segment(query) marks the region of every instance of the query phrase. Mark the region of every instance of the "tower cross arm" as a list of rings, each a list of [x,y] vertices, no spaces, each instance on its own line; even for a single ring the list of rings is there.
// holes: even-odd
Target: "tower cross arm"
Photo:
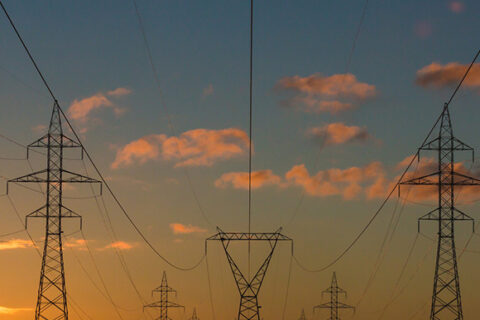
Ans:
[[[428,174],[418,177],[417,177],[403,181],[400,182],[399,185],[437,185],[439,181],[435,181],[433,178],[437,177],[440,173],[439,171]]]
[[[455,171],[453,173],[455,180],[455,185],[475,186],[480,186],[480,179],[463,174]]]

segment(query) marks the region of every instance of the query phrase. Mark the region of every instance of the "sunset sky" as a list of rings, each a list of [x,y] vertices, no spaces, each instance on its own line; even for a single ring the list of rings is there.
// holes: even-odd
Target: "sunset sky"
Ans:
[[[373,215],[425,137],[479,47],[478,39],[480,2],[472,0],[408,1],[369,0],[362,26],[358,29],[365,1],[298,1],[255,1],[253,121],[252,231],[271,232],[283,227],[283,233],[293,239],[295,256],[304,267],[314,269],[327,265],[344,250]],[[205,239],[216,232],[216,225],[226,231],[248,231],[249,1],[137,1],[160,82],[158,88],[150,65],[132,1],[8,1],[4,3],[89,152],[125,208],[158,251],[174,263],[186,268],[197,263],[205,252]],[[94,199],[88,186],[65,186],[65,204],[83,216],[83,240],[77,220],[65,222],[65,265],[71,319],[150,319],[157,313],[143,310],[143,304],[155,301],[150,291],[159,286],[165,269],[171,286],[179,292],[175,301],[187,308],[171,312],[174,319],[189,319],[195,306],[200,319],[231,320],[237,315],[239,297],[221,243],[209,242],[207,260],[193,271],[184,272],[171,268],[147,247],[104,188],[106,215],[101,198]],[[259,296],[264,319],[297,319],[304,307],[308,319],[327,319],[328,313],[312,314],[312,307],[326,301],[320,292],[329,286],[333,270],[341,287],[349,292],[345,303],[357,306],[356,314],[345,312],[344,319],[427,319],[433,284],[435,224],[422,224],[422,235],[417,235],[417,218],[436,207],[430,190],[403,189],[399,199],[396,192],[370,229],[344,258],[323,273],[308,273],[292,260],[289,244],[279,244]],[[5,179],[20,176],[45,167],[45,157],[33,153],[29,162],[25,160],[25,149],[3,138],[7,137],[26,145],[46,132],[53,103],[3,14],[0,21],[0,192],[0,319],[32,319],[35,310],[41,259],[23,229],[24,216],[41,206],[44,200],[36,185],[30,190],[11,184],[7,198]],[[480,284],[480,235],[471,235],[471,224],[457,223],[457,242],[464,317],[470,319],[480,312],[476,290]],[[454,134],[479,151],[480,63],[476,63],[451,106]],[[478,191],[466,190],[458,196],[458,206],[473,217],[480,218]],[[97,178],[89,162],[65,160],[65,168]],[[457,156],[458,168],[480,176],[480,166],[466,154]],[[413,164],[417,174],[434,170],[435,154],[422,154],[422,162]],[[44,221],[29,221],[29,229],[39,248],[43,245]],[[267,243],[253,246],[252,270],[257,267],[268,250]],[[231,248],[246,271],[247,248],[235,243]],[[122,317],[108,300],[98,272]],[[409,263],[403,268],[413,242],[415,246]],[[78,159],[78,154],[69,152],[66,157]]]

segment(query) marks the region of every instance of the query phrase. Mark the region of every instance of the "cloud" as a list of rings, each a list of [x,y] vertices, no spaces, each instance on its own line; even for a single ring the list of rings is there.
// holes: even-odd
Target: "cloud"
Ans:
[[[47,130],[47,126],[40,124],[38,125],[37,125],[33,127],[32,126],[32,131],[37,134],[42,134],[46,132]]]
[[[207,230],[196,226],[190,225],[186,225],[179,223],[171,223],[169,226],[173,233],[177,235],[180,234],[205,233]]]
[[[8,307],[0,306],[0,314],[3,315],[11,315],[15,314],[19,312],[30,311],[34,309],[30,308],[12,308]]]
[[[465,6],[463,2],[459,1],[451,1],[449,4],[449,8],[452,12],[456,13],[460,13],[464,11],[465,10]]]
[[[276,85],[276,90],[289,91],[293,93],[293,97],[284,101],[285,106],[296,108],[311,113],[319,113],[328,112],[333,114],[352,109],[356,107],[363,102],[377,95],[376,86],[358,81],[355,75],[348,73],[346,74],[337,74],[330,76],[324,76],[320,74],[315,74],[305,77],[295,76],[281,78]]]
[[[218,161],[226,160],[246,154],[249,144],[249,138],[245,131],[234,128],[229,128],[220,130],[196,129],[184,132],[178,137],[168,137],[163,134],[145,136],[137,140],[131,142],[118,150],[116,157],[111,166],[114,169],[130,166],[136,163],[143,164],[151,160],[163,159],[176,162],[174,167],[191,166],[211,166]]]
[[[98,111],[102,109],[109,109],[113,110],[114,114],[118,116],[122,115],[125,111],[125,109],[119,107],[114,103],[112,102],[111,97],[118,98],[130,94],[132,90],[125,88],[118,88],[104,93],[100,92],[92,96],[81,99],[80,100],[76,99],[73,101],[68,109],[68,113],[70,118],[83,124],[91,120],[91,115],[94,111]]]
[[[115,241],[117,242],[112,242],[112,243],[102,248],[101,248],[97,250],[101,251],[109,249],[128,250],[132,249],[138,245],[139,244],[133,243],[129,243],[122,241]]]
[[[363,167],[352,167],[345,169],[334,168],[317,172],[314,176],[311,176],[306,168],[303,164],[294,166],[291,170],[287,172],[285,176],[287,181],[292,185],[301,187],[308,195],[320,197],[334,196],[339,195],[347,200],[351,200],[357,198],[362,195],[368,199],[371,199],[377,196],[377,189],[381,187],[386,182],[383,166],[380,162],[373,162]]]
[[[328,124],[320,127],[314,127],[307,130],[307,135],[311,137],[316,139],[320,139],[327,145],[336,145],[357,142],[365,142],[371,138],[371,136],[368,132],[366,128],[355,126],[348,126],[343,123],[342,122]]]
[[[465,65],[455,62],[444,65],[434,62],[433,63],[424,67],[417,71],[416,80],[417,85],[424,87],[440,88],[456,86],[464,75],[469,65]],[[475,62],[467,78],[465,78],[463,85],[466,87],[473,89],[480,89],[480,64]]]
[[[415,24],[414,28],[414,32],[416,36],[423,39],[427,38],[432,34],[433,30],[432,24],[428,21],[419,21]]]
[[[87,250],[86,245],[86,241],[83,239],[72,239],[67,241],[63,244],[65,248],[76,249],[83,251]]]
[[[249,182],[249,176],[248,172],[232,172],[224,174],[218,179],[214,183],[217,188],[226,188],[230,186],[236,189],[243,189],[248,190]],[[272,185],[282,186],[282,180],[278,175],[273,174],[272,170],[261,170],[252,172],[252,177],[251,181],[252,189],[257,189],[265,186]]]
[[[214,93],[214,88],[212,84],[210,84],[205,88],[204,87],[202,95],[204,98],[210,96]]]
[[[10,239],[12,240],[5,241],[1,241],[0,244],[0,251],[4,250],[23,249],[33,247],[33,243],[29,240],[19,239]]]

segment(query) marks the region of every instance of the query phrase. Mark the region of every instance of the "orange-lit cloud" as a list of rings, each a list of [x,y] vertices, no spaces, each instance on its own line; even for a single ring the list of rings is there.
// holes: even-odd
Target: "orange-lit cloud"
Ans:
[[[115,241],[117,242],[112,242],[112,243],[102,248],[98,249],[99,250],[101,251],[109,249],[128,250],[132,249],[138,245],[135,243],[129,243],[122,241]]]
[[[347,74],[337,74],[330,76],[324,76],[320,74],[315,74],[305,77],[296,76],[283,78],[279,80],[275,88],[282,90],[293,92],[294,96],[284,102],[287,106],[296,108],[306,112],[317,113],[329,112],[333,114],[351,109],[356,107],[361,103],[368,99],[375,97],[377,94],[376,86],[370,84],[358,81],[355,75],[349,73]]]
[[[465,10],[465,6],[463,2],[461,1],[450,1],[449,6],[449,8],[452,12],[456,13],[460,13],[464,11]]]
[[[173,233],[178,235],[179,234],[186,234],[199,233],[203,233],[207,232],[207,230],[196,226],[190,225],[186,225],[179,223],[171,223],[169,226]]]
[[[219,161],[226,160],[243,155],[247,152],[249,144],[249,138],[245,131],[233,128],[219,130],[199,129],[191,130],[183,133],[178,137],[168,137],[163,134],[146,136],[131,142],[118,150],[115,160],[111,166],[114,169],[129,166],[137,162],[142,164],[150,160],[163,159],[175,162],[175,167],[188,166],[210,166]]]
[[[337,123],[333,123],[323,126],[310,128],[307,132],[308,135],[316,139],[321,139],[325,145],[335,145],[348,143],[355,142],[365,142],[372,137],[365,128],[354,126],[348,126],[343,123],[339,122]]]
[[[65,248],[75,249],[82,250],[82,251],[87,250],[86,247],[86,241],[83,239],[72,239],[64,242],[64,244],[63,244]]]
[[[215,181],[215,186],[219,188],[226,188],[230,186],[236,189],[243,189],[248,190],[249,184],[249,176],[248,172],[231,172],[223,174],[220,178]],[[251,183],[252,189],[256,189],[262,187],[270,185],[275,185],[279,186],[282,185],[282,179],[278,176],[273,173],[272,170],[261,170],[252,172]]]
[[[363,167],[352,167],[345,169],[341,169],[335,168],[317,172],[314,176],[311,176],[306,168],[303,164],[294,166],[291,170],[287,172],[285,176],[287,181],[291,184],[303,188],[308,195],[322,197],[340,195],[347,200],[354,199],[362,195],[369,199],[375,197],[375,191],[385,182],[385,173],[383,166],[380,162],[373,162]]]
[[[33,243],[29,240],[21,239],[10,239],[12,240],[5,241],[1,241],[0,244],[0,251],[3,250],[23,249],[33,247]]]
[[[0,315],[11,315],[15,314],[19,312],[30,311],[34,309],[30,308],[12,308],[8,307],[0,306]]]
[[[112,109],[117,116],[121,115],[126,110],[119,107],[113,103],[110,97],[119,97],[127,95],[131,93],[131,90],[124,88],[117,88],[117,89],[103,93],[101,92],[89,97],[84,98],[79,100],[76,99],[73,101],[68,109],[68,113],[71,119],[75,120],[81,123],[86,123],[90,118],[92,112],[108,108]]]
[[[435,62],[424,67],[417,71],[416,80],[417,84],[423,87],[429,87],[438,88],[449,87],[457,85],[467,70],[468,66],[454,62],[443,65]],[[476,62],[473,66],[468,76],[464,81],[463,86],[475,89],[480,88],[480,64]]]

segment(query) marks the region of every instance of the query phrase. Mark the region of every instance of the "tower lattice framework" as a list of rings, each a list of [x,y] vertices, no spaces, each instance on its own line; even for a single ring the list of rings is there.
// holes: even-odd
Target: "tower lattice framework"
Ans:
[[[31,218],[45,218],[45,237],[37,302],[35,313],[35,320],[68,320],[67,293],[66,289],[62,237],[63,232],[62,223],[63,218],[79,218],[81,224],[81,216],[64,206],[62,196],[64,183],[100,183],[99,181],[64,169],[64,148],[80,148],[83,156],[83,147],[79,142],[67,137],[63,133],[60,108],[55,100],[49,126],[48,133],[28,146],[27,151],[33,148],[43,148],[47,150],[47,168],[21,177],[9,180],[8,183],[46,183],[46,204],[40,208],[27,215],[26,222]]]
[[[305,313],[305,311],[303,308],[299,319],[300,320],[307,320]]]
[[[194,308],[193,311],[192,315],[189,320],[199,320],[198,316],[197,315],[196,308]]]
[[[419,150],[436,151],[438,156],[438,168],[436,172],[404,181],[400,184],[405,185],[433,186],[438,188],[438,207],[420,218],[419,221],[436,221],[438,225],[438,240],[430,320],[462,320],[463,316],[455,241],[455,221],[474,221],[472,218],[455,207],[455,186],[480,186],[480,180],[457,171],[455,167],[455,151],[471,151],[473,156],[473,148],[462,142],[453,135],[452,124],[448,104],[445,104],[439,124],[439,131],[438,136],[423,144]]]
[[[155,320],[171,320],[168,315],[168,310],[172,308],[184,308],[184,306],[178,304],[170,300],[170,295],[173,294],[177,295],[177,291],[169,286],[168,284],[166,272],[164,271],[163,273],[161,285],[152,291],[152,295],[158,293],[161,299],[158,301],[144,306],[144,308],[153,308],[159,310],[160,316]]]
[[[258,295],[264,280],[271,260],[277,245],[278,241],[293,241],[290,238],[282,234],[280,229],[275,232],[267,233],[248,233],[224,232],[217,227],[218,233],[207,239],[207,241],[220,241],[223,247],[232,272],[240,295],[240,302],[238,314],[238,320],[260,320],[260,306],[258,302]],[[268,242],[270,249],[266,258],[252,278],[246,277],[242,272],[229,251],[229,246],[233,241],[256,242],[261,241]]]
[[[326,303],[321,304],[314,307],[314,311],[318,309],[330,309],[330,318],[327,320],[340,320],[340,316],[339,312],[343,309],[351,309],[355,310],[355,307],[346,304],[340,301],[339,298],[340,295],[347,295],[346,291],[340,288],[337,281],[336,273],[334,271],[332,278],[331,285],[329,288],[322,292],[322,295],[327,294],[330,296],[330,301]]]

